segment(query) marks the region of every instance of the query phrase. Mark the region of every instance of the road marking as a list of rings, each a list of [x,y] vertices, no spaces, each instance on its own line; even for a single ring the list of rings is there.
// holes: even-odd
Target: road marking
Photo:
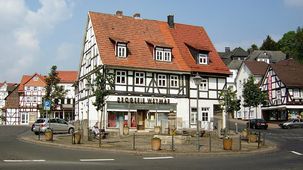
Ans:
[[[16,163],[29,162],[45,162],[45,160],[3,160],[4,162],[11,163]]]
[[[116,159],[80,159],[80,162],[96,162],[109,161],[113,161]]]
[[[295,151],[291,151],[292,153],[298,155],[302,156],[303,154]]]
[[[150,160],[163,159],[172,159],[175,157],[169,156],[165,157],[144,157],[142,158],[146,160]]]

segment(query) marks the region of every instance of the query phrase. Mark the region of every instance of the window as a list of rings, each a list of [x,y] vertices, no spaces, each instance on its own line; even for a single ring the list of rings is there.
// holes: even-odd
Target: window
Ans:
[[[33,102],[36,103],[37,101],[37,97],[34,96],[33,98]]]
[[[299,98],[300,97],[299,94],[299,90],[298,89],[294,89],[293,94],[294,98]]]
[[[118,57],[126,57],[127,55],[127,51],[126,44],[124,43],[117,43],[116,54]]]
[[[197,108],[191,108],[190,119],[190,123],[192,124],[196,124],[196,120],[197,116],[196,118],[197,114]]]
[[[161,87],[165,87],[166,85],[166,75],[160,75],[162,74],[158,75],[158,86]]]
[[[170,62],[171,60],[171,49],[167,48],[156,48],[156,54],[155,52],[156,56],[155,57],[157,61],[166,61]]]
[[[34,91],[37,91],[37,86],[34,86]]]
[[[208,112],[202,111],[202,121],[208,121]]]
[[[198,64],[208,64],[208,59],[207,54],[203,54],[199,53],[198,56]]]
[[[171,75],[170,78],[170,86],[173,87],[178,87],[179,85],[178,76],[176,75]]]
[[[135,75],[135,85],[144,85],[144,81],[145,75],[143,72],[136,72]]]
[[[203,78],[202,79],[200,86],[200,90],[205,91],[209,90],[208,89],[208,83],[207,79]]]
[[[124,71],[116,71],[116,83],[119,84],[126,84],[126,72]]]
[[[28,92],[30,90],[30,86],[27,86],[26,89]]]

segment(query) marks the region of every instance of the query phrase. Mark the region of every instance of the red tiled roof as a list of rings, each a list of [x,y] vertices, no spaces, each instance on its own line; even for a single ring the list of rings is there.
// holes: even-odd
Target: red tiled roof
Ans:
[[[78,72],[76,71],[56,71],[58,72],[58,76],[60,79],[60,83],[74,83],[77,79]]]
[[[60,83],[73,83],[77,80],[77,76],[78,72],[76,71],[56,71],[58,72],[58,76],[60,79]],[[27,84],[31,79],[37,75],[43,82],[44,85],[45,81],[46,76],[45,76],[35,73],[35,74],[31,76],[29,75],[23,75],[22,79],[21,80],[20,84],[18,88],[18,92],[23,92],[25,84]],[[42,85],[41,82],[40,85]]]
[[[265,73],[267,69],[268,65],[267,63],[260,61],[244,61],[245,64],[249,69],[253,75],[260,75],[264,76]]]
[[[93,12],[89,12],[89,16],[91,20],[100,54],[103,65],[134,68],[177,71],[183,71],[190,72],[188,71],[222,74],[230,74],[229,70],[220,58],[205,31],[202,27],[180,24],[175,23],[175,28],[170,28],[166,22],[142,19],[135,19],[132,17],[125,16],[119,17],[112,15]],[[172,62],[167,62],[155,61],[153,58],[153,53],[149,44],[164,44],[167,46],[172,47]],[[195,60],[186,44],[187,44],[200,49],[206,49],[209,51],[210,63],[207,65],[200,65],[196,64]],[[126,45],[128,46],[129,54],[127,58],[119,58],[115,56],[115,50],[113,42],[109,39],[113,37],[130,42]]]

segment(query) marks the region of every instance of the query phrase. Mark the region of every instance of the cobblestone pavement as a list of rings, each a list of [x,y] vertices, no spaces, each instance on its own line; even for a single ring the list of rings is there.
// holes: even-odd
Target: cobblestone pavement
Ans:
[[[39,141],[38,136],[33,133],[29,133],[21,137],[21,140],[23,140],[34,143],[43,144],[55,145],[56,146],[73,148],[106,150],[126,152],[159,153],[166,153],[168,152],[188,154],[201,153],[240,153],[257,152],[261,152],[273,150],[277,147],[269,141],[261,142],[258,148],[258,142],[250,142],[250,143],[246,140],[240,140],[240,135],[238,134],[231,135],[232,141],[232,150],[223,150],[223,139],[218,137],[216,134],[212,133],[213,134],[206,133],[203,137],[199,138],[200,147],[200,151],[197,150],[197,138],[194,136],[186,136],[178,135],[174,136],[174,144],[172,148],[172,136],[166,135],[157,135],[153,132],[137,133],[139,132],[132,132],[128,135],[124,135],[122,136],[109,134],[106,138],[101,140],[101,147],[99,147],[99,139],[93,139],[89,142],[87,137],[81,139],[81,144],[72,144],[72,135],[64,134],[55,134],[53,140],[54,141],[46,141],[44,135],[41,136]],[[161,149],[157,151],[151,150],[151,140],[154,136],[161,138]]]

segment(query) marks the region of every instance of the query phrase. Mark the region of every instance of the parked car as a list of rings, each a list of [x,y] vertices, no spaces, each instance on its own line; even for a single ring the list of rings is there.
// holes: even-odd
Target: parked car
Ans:
[[[263,119],[250,119],[248,123],[247,121],[247,127],[251,126],[250,127],[250,128],[257,129],[265,129],[265,131],[268,127],[268,126],[267,122]]]
[[[303,128],[303,121],[300,119],[292,119],[288,121],[283,123],[280,123],[279,126],[284,129],[297,128]]]
[[[74,132],[75,127],[71,124],[67,122],[63,119],[55,118],[41,118],[37,119],[33,126],[33,131],[37,136],[39,133],[43,133],[47,130],[45,129],[49,129],[53,131],[53,133],[68,133],[70,134]]]

